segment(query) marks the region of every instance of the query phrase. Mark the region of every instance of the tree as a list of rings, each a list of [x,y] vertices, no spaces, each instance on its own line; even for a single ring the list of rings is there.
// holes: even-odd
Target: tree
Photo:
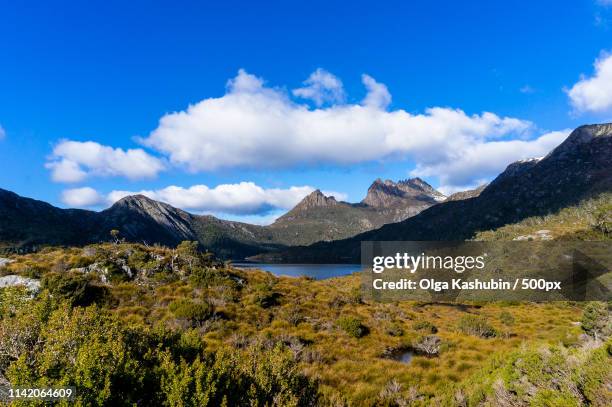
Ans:
[[[110,231],[110,235],[116,245],[117,244],[120,242],[119,236],[120,234],[119,230],[115,229],[113,229]]]

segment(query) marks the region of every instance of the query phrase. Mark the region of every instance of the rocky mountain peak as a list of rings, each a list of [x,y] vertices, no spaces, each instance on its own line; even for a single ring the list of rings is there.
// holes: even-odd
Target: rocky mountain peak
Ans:
[[[319,207],[323,207],[334,206],[338,204],[337,200],[332,196],[326,196],[318,189],[317,189],[302,199],[294,209],[303,210]]]
[[[603,123],[605,124],[584,125],[577,128],[567,137],[567,139],[551,152],[547,157],[554,156],[559,159],[563,159],[581,149],[581,146],[590,146],[597,145],[607,149],[612,137],[612,123]]]
[[[415,200],[424,202],[428,202],[432,204],[445,199],[444,195],[437,191],[427,183],[419,178],[415,178],[397,181],[397,183],[390,180],[382,180],[378,177],[371,185],[368,189],[367,195],[362,201],[362,203],[372,207],[392,207],[407,203]]]
[[[157,227],[165,228],[165,232],[173,236],[173,238],[183,240],[188,239],[193,240],[193,233],[189,225],[189,214],[168,204],[154,200],[143,195],[131,195],[123,198],[118,201],[109,208],[102,212],[111,224],[123,224],[122,228],[117,227],[123,233],[129,236],[134,235],[140,235],[150,227],[152,232]],[[151,221],[151,225],[146,226],[142,226]]]

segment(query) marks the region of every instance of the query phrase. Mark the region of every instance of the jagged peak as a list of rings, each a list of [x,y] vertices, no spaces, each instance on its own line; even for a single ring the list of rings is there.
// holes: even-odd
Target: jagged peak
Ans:
[[[408,198],[419,198],[432,199],[439,202],[445,199],[446,197],[421,178],[415,177],[394,182],[388,179],[383,181],[381,178],[377,178],[370,186],[367,194],[361,203],[375,207],[384,207],[392,204],[392,200],[396,201]]]
[[[295,208],[301,208],[303,209],[315,207],[322,207],[334,205],[338,203],[333,196],[325,196],[318,188],[301,200]]]

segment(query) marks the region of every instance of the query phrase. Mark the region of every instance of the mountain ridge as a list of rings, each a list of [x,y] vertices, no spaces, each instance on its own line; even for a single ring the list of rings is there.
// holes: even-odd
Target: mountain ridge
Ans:
[[[241,258],[298,244],[310,244],[320,240],[333,240],[352,236],[366,230],[370,230],[417,212],[423,208],[411,208],[412,200],[389,211],[384,208],[373,208],[360,203],[354,204],[338,201],[332,196],[326,196],[318,189],[305,197],[293,208],[271,225],[263,226],[225,220],[209,215],[196,215],[141,195],[133,195],[122,198],[109,207],[99,212],[77,209],[65,209],[57,208],[45,202],[19,196],[12,192],[0,189],[0,242],[23,248],[31,248],[46,244],[61,245],[78,245],[108,240],[110,231],[114,229],[119,231],[122,239],[150,244],[157,243],[173,246],[184,240],[198,240],[204,248],[214,251],[224,258]],[[401,209],[410,214],[398,214]]]
[[[283,252],[260,256],[258,259],[267,261],[320,263],[325,262],[360,262],[360,241],[427,240],[463,240],[472,238],[478,231],[490,230],[532,216],[540,216],[552,213],[583,200],[612,190],[612,123],[599,125],[587,125],[578,127],[558,146],[542,159],[532,160],[523,160],[512,163],[477,196],[461,200],[448,201],[432,206],[414,217],[345,239],[332,242],[321,242],[305,247],[294,247]]]

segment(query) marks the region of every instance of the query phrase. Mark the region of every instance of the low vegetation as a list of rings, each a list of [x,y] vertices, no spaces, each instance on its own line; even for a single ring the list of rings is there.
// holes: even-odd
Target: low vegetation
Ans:
[[[536,232],[541,231],[546,231],[546,235],[553,239],[562,240],[612,240],[612,193],[608,192],[584,201],[577,205],[564,208],[558,212],[543,216],[529,217],[517,223],[507,225],[494,230],[480,232],[475,236],[475,240],[483,240],[487,241],[498,240],[510,240],[524,238],[528,240],[541,238]]]
[[[467,307],[413,302],[376,303],[363,300],[360,295],[358,275],[324,280],[277,277],[261,271],[237,269],[197,250],[197,245],[187,242],[174,249],[116,242],[77,248],[49,248],[32,254],[10,256],[13,261],[0,268],[0,275],[16,274],[41,280],[41,290],[36,295],[21,287],[0,289],[0,378],[16,386],[75,386],[78,390],[77,405],[118,405],[215,406],[226,405],[292,406],[517,405],[608,405],[612,380],[610,366],[612,349],[608,303],[485,303]],[[413,350],[409,364],[385,356],[391,350]]]

